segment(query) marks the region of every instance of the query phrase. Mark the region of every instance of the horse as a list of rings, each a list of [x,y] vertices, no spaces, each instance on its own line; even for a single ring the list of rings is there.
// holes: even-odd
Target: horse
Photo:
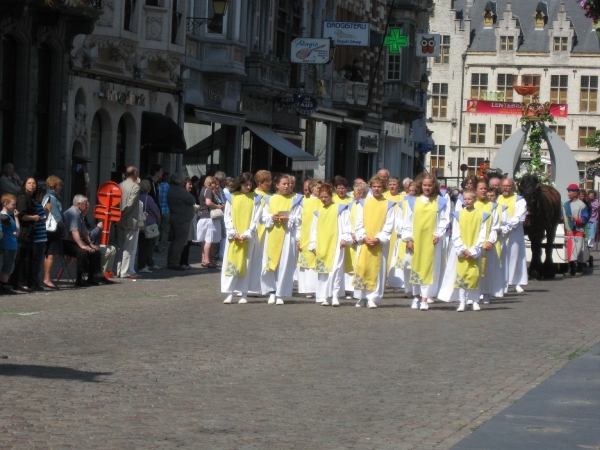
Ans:
[[[552,258],[556,230],[561,218],[561,197],[559,192],[553,187],[541,184],[535,175],[525,174],[518,185],[519,192],[527,202],[527,214],[524,226],[524,232],[528,235],[531,245],[532,259],[528,271],[529,278],[546,279],[555,278],[556,270]],[[545,259],[542,265],[542,247],[545,251]],[[547,243],[541,244],[545,236]]]

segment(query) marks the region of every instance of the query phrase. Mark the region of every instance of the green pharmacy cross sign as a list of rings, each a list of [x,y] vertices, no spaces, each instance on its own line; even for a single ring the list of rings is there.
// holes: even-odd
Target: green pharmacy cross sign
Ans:
[[[385,36],[383,45],[389,48],[389,53],[393,54],[400,53],[401,47],[408,47],[408,36],[401,35],[401,28],[390,28],[390,33]]]

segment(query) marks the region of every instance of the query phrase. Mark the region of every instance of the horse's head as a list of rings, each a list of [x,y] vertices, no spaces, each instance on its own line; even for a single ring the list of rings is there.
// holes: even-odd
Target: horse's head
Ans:
[[[535,175],[525,174],[518,185],[519,194],[525,199],[527,206],[527,217],[524,225],[528,227],[533,217],[542,213],[541,202],[541,184]]]

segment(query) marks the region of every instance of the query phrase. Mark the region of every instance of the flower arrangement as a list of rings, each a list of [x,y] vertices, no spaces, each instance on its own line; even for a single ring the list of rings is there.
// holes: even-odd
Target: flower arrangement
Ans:
[[[531,125],[526,146],[529,150],[531,160],[526,164],[522,166],[520,173],[515,174],[515,178],[520,179],[523,175],[528,174],[535,175],[542,184],[554,186],[554,184],[546,170],[544,162],[542,160],[542,152],[543,132],[541,126],[546,121],[551,123],[555,122],[553,118],[550,114],[543,114],[540,122],[529,122]],[[526,122],[526,118],[522,118],[522,123]]]
[[[593,20],[594,24],[598,23],[600,16],[600,0],[576,0],[576,2],[580,4],[581,8],[585,11],[585,15]]]

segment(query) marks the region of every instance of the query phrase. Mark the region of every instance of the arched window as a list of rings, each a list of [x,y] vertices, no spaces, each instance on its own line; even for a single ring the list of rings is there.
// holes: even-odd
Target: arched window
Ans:
[[[0,53],[1,58],[0,63],[0,68],[2,75],[2,86],[0,102],[0,127],[2,163],[13,162],[14,155],[15,127],[15,108],[17,85],[17,61],[18,43],[10,36],[4,35],[1,42]]]

